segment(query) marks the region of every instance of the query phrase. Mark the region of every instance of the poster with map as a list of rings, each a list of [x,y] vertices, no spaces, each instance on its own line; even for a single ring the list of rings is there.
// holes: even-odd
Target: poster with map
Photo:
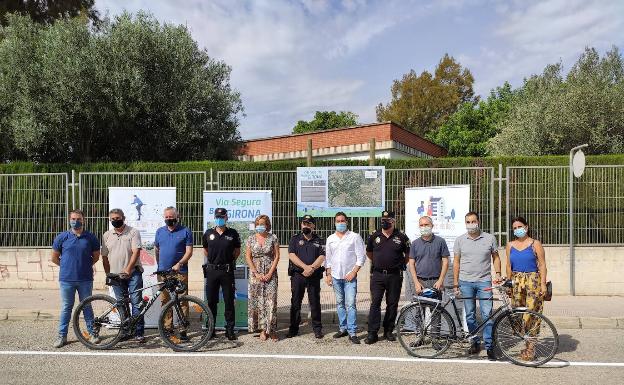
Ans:
[[[363,217],[378,216],[385,207],[385,166],[347,166],[343,167],[297,167],[297,216],[302,216],[307,214],[317,217],[333,217],[337,211],[342,211],[351,217]]]

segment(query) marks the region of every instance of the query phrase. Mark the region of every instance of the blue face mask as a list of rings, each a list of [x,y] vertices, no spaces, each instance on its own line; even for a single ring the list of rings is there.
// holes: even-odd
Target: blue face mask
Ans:
[[[225,226],[226,222],[226,219],[221,217],[217,218],[215,218],[215,222],[216,226],[220,227]]]
[[[336,222],[335,227],[338,232],[345,232],[347,229],[347,224],[345,223],[337,223]]]
[[[520,238],[524,237],[527,233],[527,229],[525,227],[521,227],[514,230],[514,235],[519,238]]]
[[[70,227],[73,229],[78,229],[82,227],[82,222],[79,220],[70,220]]]
[[[260,225],[256,226],[255,227],[255,231],[258,233],[264,233],[266,230],[266,226]]]

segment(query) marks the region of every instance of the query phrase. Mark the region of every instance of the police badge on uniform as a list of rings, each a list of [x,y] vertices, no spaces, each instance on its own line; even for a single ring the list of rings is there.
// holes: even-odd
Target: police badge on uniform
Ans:
[[[394,243],[399,244],[401,244],[401,240],[397,237],[393,237],[393,239],[392,239]]]
[[[215,236],[214,234],[210,234],[209,238],[210,240],[214,240]]]
[[[375,243],[379,244],[381,241],[380,237],[376,237],[375,242]]]
[[[304,241],[302,240],[300,240],[299,243],[300,246],[303,246],[304,245]]]

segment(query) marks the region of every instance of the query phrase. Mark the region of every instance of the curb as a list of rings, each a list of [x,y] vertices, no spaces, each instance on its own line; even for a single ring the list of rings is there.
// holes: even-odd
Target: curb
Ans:
[[[564,316],[548,316],[557,329],[624,329],[624,317],[620,316],[614,317],[586,317]],[[11,309],[0,309],[0,321],[59,321],[58,310],[43,309],[39,310]],[[336,325],[338,321],[336,311],[323,311],[321,315],[322,323],[326,325]],[[358,312],[357,317],[357,321],[358,325],[366,325],[368,316],[368,312]],[[288,323],[289,316],[289,312],[280,311],[278,314],[278,322],[283,323]],[[303,321],[305,322],[309,319],[309,314],[302,314]]]

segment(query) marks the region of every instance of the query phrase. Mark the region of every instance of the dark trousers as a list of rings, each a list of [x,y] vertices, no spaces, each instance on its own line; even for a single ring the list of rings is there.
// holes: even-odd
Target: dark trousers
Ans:
[[[291,299],[290,322],[289,330],[292,332],[298,332],[301,321],[301,305],[306,289],[308,294],[308,299],[311,311],[313,331],[321,331],[322,327],[321,318],[320,291],[320,277],[305,277],[301,274],[295,272],[291,278],[291,291],[292,295]]]
[[[224,313],[226,330],[232,331],[234,329],[235,321],[235,309],[234,305],[235,291],[235,280],[233,271],[217,270],[206,270],[206,275],[205,294],[208,306],[211,311],[214,318],[216,321],[217,307],[219,300],[219,289],[222,289],[225,308]]]
[[[386,274],[377,271],[373,271],[370,281],[371,303],[368,320],[368,334],[377,334],[380,328],[381,314],[381,304],[384,294],[386,295],[386,311],[383,322],[384,332],[393,332],[401,292],[402,280],[403,280],[402,273]]]

